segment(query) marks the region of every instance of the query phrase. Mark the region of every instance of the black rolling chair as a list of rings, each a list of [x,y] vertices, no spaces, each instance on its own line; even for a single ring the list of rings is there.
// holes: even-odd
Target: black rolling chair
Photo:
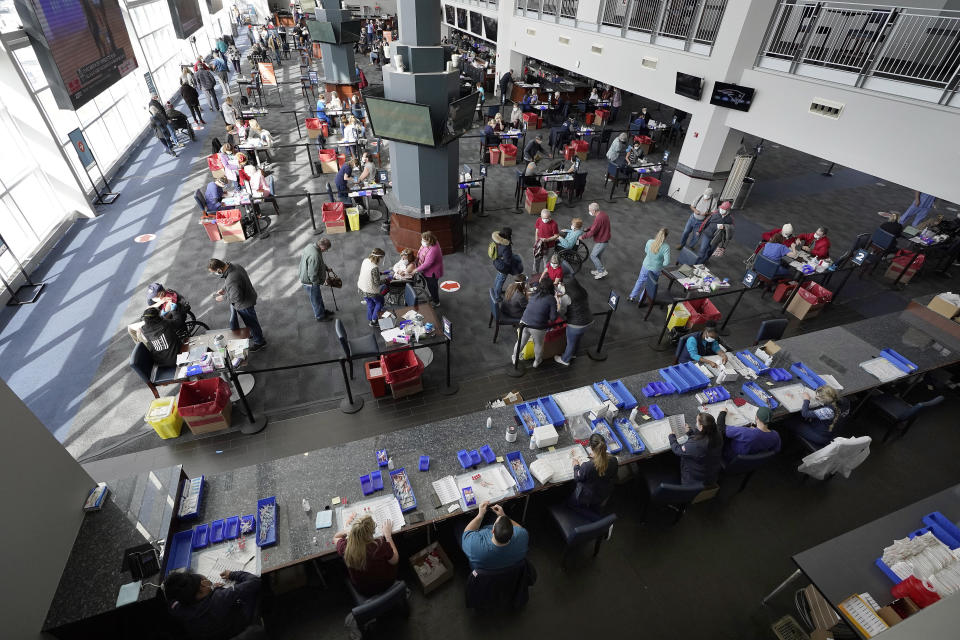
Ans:
[[[638,297],[637,304],[638,308],[642,308],[645,302],[648,306],[647,312],[644,317],[644,322],[648,319],[650,314],[655,306],[659,305],[664,306],[669,302],[666,300],[657,301],[659,274],[648,272],[646,281],[643,285],[643,289]]]
[[[897,236],[878,227],[871,235],[868,246],[869,252],[869,257],[862,266],[861,277],[865,273],[872,273],[876,267],[885,257],[896,249],[897,243]]]
[[[565,567],[566,559],[571,548],[594,540],[594,557],[598,554],[603,540],[608,539],[612,533],[612,527],[617,518],[614,513],[595,520],[587,517],[581,513],[565,505],[561,504],[549,507],[549,512],[563,535],[566,543],[560,559],[561,568]]]
[[[760,326],[754,343],[754,346],[765,340],[777,340],[783,337],[785,331],[789,323],[787,319],[783,318],[764,320]]]
[[[599,136],[592,136],[590,142],[590,150],[596,147],[595,157],[600,158],[601,156],[609,146],[613,131],[609,129],[605,129],[601,131]]]
[[[898,432],[898,437],[904,436],[922,412],[943,402],[944,396],[940,395],[930,400],[911,405],[899,397],[889,394],[884,394],[868,399],[868,404],[882,419],[888,426],[881,442],[885,443],[894,431]]]
[[[155,364],[148,348],[142,343],[137,343],[132,352],[129,365],[150,389],[155,398],[160,398],[157,387],[176,383],[176,366],[160,366]]]
[[[503,314],[500,308],[500,305],[496,298],[496,293],[492,287],[488,291],[489,295],[490,309],[490,318],[488,322],[488,328],[494,326],[493,342],[496,343],[499,333],[500,326],[515,326],[520,322],[520,318],[516,318]]]
[[[370,597],[361,595],[348,580],[346,584],[355,604],[346,620],[346,625],[350,633],[350,638],[364,638],[377,622],[389,617],[399,616],[403,618],[409,617],[409,606],[408,602],[409,590],[403,581],[398,580],[385,591],[377,595]]]
[[[835,270],[828,271],[822,284],[826,287],[832,279],[835,273],[845,267],[847,263],[857,251],[868,245],[871,234],[867,233],[861,233],[856,237],[849,250],[834,261]]]
[[[688,247],[683,247],[678,254],[676,264],[681,265],[695,265],[697,262],[697,253]]]
[[[697,502],[701,495],[706,499],[715,495],[717,490],[716,486],[708,488],[701,483],[687,485],[673,484],[660,482],[655,479],[647,478],[648,499],[644,504],[640,520],[645,523],[650,504],[666,507],[675,512],[674,525],[680,520],[689,505]]]
[[[350,379],[354,378],[353,358],[380,356],[380,351],[375,335],[371,334],[359,338],[351,339],[347,336],[342,320],[338,317],[335,321],[335,331],[345,355],[349,362],[349,367]]]
[[[471,570],[466,583],[465,596],[466,607],[479,610],[510,609],[517,609],[525,605],[529,598],[529,587],[535,584],[537,575],[533,565],[525,559],[517,564],[498,570],[489,570],[477,569]]]
[[[768,462],[778,453],[772,450],[770,451],[754,454],[739,455],[735,457],[728,463],[722,463],[722,469],[721,478],[736,475],[742,475],[743,479],[737,492],[738,493],[744,490],[757,468]]]

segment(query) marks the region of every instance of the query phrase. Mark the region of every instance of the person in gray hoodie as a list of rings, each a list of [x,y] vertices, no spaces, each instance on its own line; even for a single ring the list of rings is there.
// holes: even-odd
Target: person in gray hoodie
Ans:
[[[245,269],[240,265],[229,263],[216,259],[211,259],[208,263],[208,271],[225,280],[224,287],[217,291],[216,299],[218,302],[226,300],[230,303],[231,311],[229,326],[231,330],[239,330],[239,318],[250,329],[251,337],[250,351],[257,351],[267,346],[255,309],[257,294]]]

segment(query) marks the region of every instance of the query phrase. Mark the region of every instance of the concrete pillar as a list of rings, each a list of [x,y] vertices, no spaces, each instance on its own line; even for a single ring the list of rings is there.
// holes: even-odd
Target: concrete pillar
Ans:
[[[355,68],[354,43],[350,42],[343,44],[320,43],[325,80],[328,85],[350,85],[357,81],[354,75]],[[352,14],[348,11],[340,8],[340,0],[321,0],[321,8],[315,9],[315,19],[322,22],[330,22],[333,26],[334,32],[340,34],[342,30],[342,23],[352,19]]]
[[[668,195],[675,200],[689,204],[700,195],[707,186],[712,187],[716,193],[720,193],[741,144],[744,134],[722,124],[726,114],[723,109],[714,109],[692,115],[683,144],[669,188]]]

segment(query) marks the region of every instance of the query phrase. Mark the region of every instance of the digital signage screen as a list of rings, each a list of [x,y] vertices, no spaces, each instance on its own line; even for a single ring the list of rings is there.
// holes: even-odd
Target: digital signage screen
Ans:
[[[197,31],[202,27],[202,18],[199,5],[198,0],[167,0],[168,5],[171,13],[172,21],[175,33],[179,39],[185,39]]]
[[[497,19],[486,16],[483,16],[483,20],[485,31],[485,36],[487,40],[497,42]]]
[[[678,94],[696,100],[700,100],[702,93],[702,78],[680,72],[677,72],[675,91]]]
[[[337,44],[337,38],[332,23],[313,20],[307,20],[306,23],[311,41],[316,42],[332,44]]]
[[[439,134],[438,145],[443,146],[463,135],[472,128],[475,113],[480,96],[479,92],[475,92],[450,104],[447,118]]]
[[[445,5],[445,20],[447,24],[454,25],[456,24],[455,13],[455,8],[449,5]]]
[[[482,18],[480,14],[476,12],[470,11],[469,14],[470,27],[470,31],[477,35],[481,36],[483,35],[482,26]]]
[[[460,29],[467,30],[467,10],[465,9],[457,8],[457,25]]]
[[[428,106],[414,103],[409,103],[366,96],[365,102],[371,127],[375,136],[393,140],[431,147],[435,145],[434,131]]]
[[[15,4],[25,28],[32,36],[35,51],[60,107],[66,109],[78,109],[136,68],[137,64],[119,5],[118,0],[22,0]]]
[[[754,96],[755,90],[751,88],[729,83],[719,82],[715,82],[710,101],[713,105],[729,108],[746,112],[749,110]]]

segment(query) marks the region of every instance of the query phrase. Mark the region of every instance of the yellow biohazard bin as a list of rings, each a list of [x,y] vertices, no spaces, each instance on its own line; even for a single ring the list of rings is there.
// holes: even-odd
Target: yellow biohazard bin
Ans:
[[[639,201],[640,198],[643,192],[644,187],[643,183],[637,182],[631,182],[629,186],[628,198],[634,201]]]
[[[172,396],[153,400],[146,414],[145,419],[147,423],[151,425],[158,435],[160,437],[164,439],[179,437],[182,426],[182,418],[178,412],[176,402],[176,397]]]
[[[686,326],[690,317],[690,313],[683,305],[679,304],[674,307],[674,310],[668,322],[667,327],[668,329],[672,329],[675,327],[682,327]]]
[[[558,198],[557,192],[551,191],[547,191],[547,209],[550,211],[554,211]]]
[[[350,231],[358,231],[360,228],[360,213],[358,207],[350,207],[346,209],[346,214]]]

